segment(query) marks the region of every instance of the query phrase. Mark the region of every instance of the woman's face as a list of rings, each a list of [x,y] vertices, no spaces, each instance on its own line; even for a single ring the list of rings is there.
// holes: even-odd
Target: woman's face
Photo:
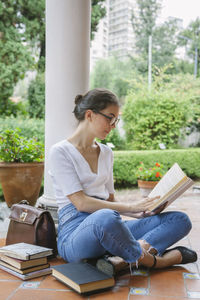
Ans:
[[[92,124],[95,131],[95,136],[100,139],[103,140],[104,140],[111,130],[116,127],[117,119],[118,121],[119,111],[119,107],[116,105],[109,105],[109,106],[102,110],[98,112],[93,112],[93,124]]]

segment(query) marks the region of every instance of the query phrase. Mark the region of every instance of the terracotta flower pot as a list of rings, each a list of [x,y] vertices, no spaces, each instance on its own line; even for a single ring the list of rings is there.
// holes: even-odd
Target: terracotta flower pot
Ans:
[[[138,186],[140,189],[140,191],[143,197],[147,197],[152,190],[157,184],[160,181],[150,181],[138,180]]]
[[[44,170],[44,162],[36,163],[38,162],[24,163],[6,163],[0,162],[0,180],[5,200],[9,208],[14,204],[19,202],[25,199],[29,201],[30,205],[34,206],[38,198],[41,186]]]

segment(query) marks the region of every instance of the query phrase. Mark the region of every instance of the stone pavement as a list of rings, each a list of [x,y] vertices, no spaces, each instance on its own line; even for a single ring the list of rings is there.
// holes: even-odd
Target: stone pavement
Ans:
[[[200,259],[195,263],[184,265],[179,265],[160,270],[134,269],[133,276],[128,272],[117,277],[115,287],[111,290],[87,297],[81,296],[71,290],[66,286],[55,279],[50,275],[24,282],[13,276],[5,272],[0,270],[0,300],[45,300],[68,300],[85,299],[90,300],[94,299],[105,300],[171,300],[200,299]],[[176,244],[194,248],[200,257],[200,244],[199,240],[200,232],[200,193],[194,193],[190,188],[183,196],[175,201],[167,210],[178,210],[186,212],[190,217],[193,224],[193,228],[187,237]],[[131,201],[135,196],[140,197],[140,192],[137,189],[133,190],[125,190],[117,192],[118,200],[125,201],[129,198]],[[0,220],[0,229],[2,237],[5,236],[8,220],[4,219],[9,215],[9,210],[3,203],[0,210],[3,220]],[[58,258],[50,261],[50,265],[60,264],[65,261]],[[0,246],[4,245],[5,240],[0,238]]]

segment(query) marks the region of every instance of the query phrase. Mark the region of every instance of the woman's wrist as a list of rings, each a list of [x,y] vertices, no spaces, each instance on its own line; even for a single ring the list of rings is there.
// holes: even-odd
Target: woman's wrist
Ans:
[[[121,205],[121,212],[127,213],[132,212],[131,209],[132,205],[129,203],[120,203]]]

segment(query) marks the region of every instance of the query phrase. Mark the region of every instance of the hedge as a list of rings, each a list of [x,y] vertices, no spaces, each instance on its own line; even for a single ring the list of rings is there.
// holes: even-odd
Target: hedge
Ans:
[[[137,184],[137,179],[135,175],[136,168],[142,160],[147,167],[151,167],[156,162],[163,164],[168,170],[176,161],[186,174],[193,179],[197,179],[200,178],[200,148],[189,148],[187,149],[182,149],[160,150],[156,150],[132,151],[114,151],[114,175],[115,187],[119,188],[122,187],[128,187],[133,186]]]
[[[186,174],[193,179],[200,179],[200,148],[189,148],[187,149],[159,150],[155,150],[147,151],[149,150],[139,151],[114,151],[114,175],[115,187],[117,188],[132,187],[137,185],[137,179],[135,175],[136,168],[142,160],[146,166],[151,167],[153,163],[158,162],[162,164],[167,168],[170,168],[176,161]],[[2,191],[0,185],[0,200],[3,200]]]

